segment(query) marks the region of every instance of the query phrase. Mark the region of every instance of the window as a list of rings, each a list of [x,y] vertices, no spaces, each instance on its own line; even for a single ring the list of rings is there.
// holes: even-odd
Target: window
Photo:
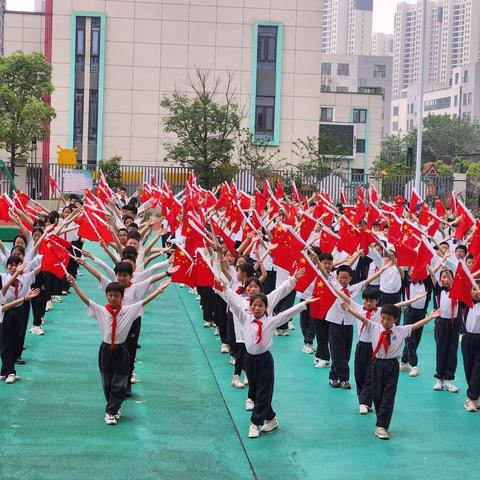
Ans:
[[[324,75],[331,75],[331,63],[322,63],[321,66],[321,74]]]
[[[333,108],[325,107],[321,107],[320,117],[320,121],[329,122],[333,122]]]
[[[454,107],[457,107],[458,105],[458,95],[455,95],[454,98]]]
[[[330,85],[326,85],[322,84],[321,87],[321,92],[331,92],[331,88]]]
[[[465,70],[464,73],[463,79],[463,83],[467,83],[469,78],[469,74],[468,70]]]
[[[399,126],[398,122],[393,122],[392,125],[392,130],[394,131],[398,131],[399,127]]]
[[[399,114],[399,106],[394,106],[393,109],[393,116],[398,116]]]
[[[468,97],[466,93],[464,93],[463,96],[463,105],[466,106],[468,101]]]
[[[426,101],[424,104],[424,109],[426,112],[434,110],[445,109],[450,108],[451,106],[451,97],[442,97],[444,98],[440,98],[432,100]]]
[[[468,95],[468,105],[472,105],[472,102],[473,96],[472,92],[469,92]]]
[[[90,90],[89,103],[89,119],[88,142],[90,144],[97,144],[97,136],[98,114],[98,90]]]
[[[347,63],[338,63],[337,66],[337,75],[340,76],[349,76],[349,64]]]
[[[366,142],[365,139],[357,139],[356,142],[356,153],[365,153]]]
[[[92,17],[91,22],[91,32],[90,55],[90,73],[99,74],[99,67],[100,45],[100,17]]]
[[[366,123],[367,115],[367,110],[365,109],[354,109],[353,112],[353,123]]]
[[[83,73],[85,65],[85,17],[77,17],[76,24],[75,50],[75,69],[76,73]]]
[[[374,78],[386,78],[386,65],[375,65],[374,68],[374,72],[373,74]]]
[[[337,86],[336,88],[336,92],[343,93],[348,93],[348,87],[342,86]]]
[[[251,119],[251,128],[255,139],[271,142],[278,142],[279,125],[276,125],[276,109],[279,108],[277,94],[277,67],[278,69],[277,60],[278,50],[282,47],[279,44],[279,31],[282,27],[279,25],[255,25],[254,28],[257,28],[257,42],[254,46],[256,53],[254,50],[254,56],[257,60],[256,65],[256,72],[255,105],[254,115]]]

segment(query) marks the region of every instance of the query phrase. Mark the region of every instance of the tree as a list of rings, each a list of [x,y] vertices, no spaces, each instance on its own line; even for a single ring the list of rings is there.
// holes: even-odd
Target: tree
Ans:
[[[43,102],[42,98],[49,95],[53,92],[51,77],[52,68],[41,54],[37,53],[25,54],[19,51],[7,57],[0,57],[0,148],[4,148],[10,155],[10,168],[13,176],[17,162],[26,161],[34,143],[44,140],[48,133],[48,122],[56,116],[53,108]]]
[[[172,94],[161,99],[161,106],[169,112],[164,119],[165,131],[176,135],[176,140],[165,144],[168,158],[193,169],[199,179],[206,187],[210,187],[215,183],[223,181],[222,175],[214,176],[215,169],[222,165],[225,172],[230,170],[226,167],[231,165],[231,158],[240,129],[241,116],[238,105],[234,103],[235,91],[233,87],[233,75],[228,74],[225,83],[217,76],[210,83],[210,71],[204,72],[197,70],[193,77],[188,76],[188,85],[193,92],[193,97],[177,90]]]
[[[113,155],[110,159],[104,160],[99,160],[98,168],[102,171],[109,186],[113,189],[115,189],[122,186],[122,174],[120,166],[121,157],[117,155]]]
[[[370,173],[376,177],[383,177],[403,175],[410,175],[414,173],[412,166],[408,165],[407,160],[407,149],[412,146],[408,143],[409,139],[405,136],[395,135],[389,135],[384,138],[382,142],[380,155],[373,163]]]
[[[313,137],[307,137],[304,139],[297,139],[293,144],[293,153],[301,159],[299,163],[293,166],[306,175],[312,175],[316,176],[324,174],[337,173],[341,173],[345,171],[345,160],[347,151],[345,147],[335,142],[332,137],[325,135],[321,135]]]
[[[257,179],[266,179],[272,170],[281,168],[283,159],[278,159],[279,149],[268,145],[268,141],[264,140],[256,139],[250,130],[245,128],[240,131],[237,142],[237,153],[239,165],[246,168],[250,169]]]

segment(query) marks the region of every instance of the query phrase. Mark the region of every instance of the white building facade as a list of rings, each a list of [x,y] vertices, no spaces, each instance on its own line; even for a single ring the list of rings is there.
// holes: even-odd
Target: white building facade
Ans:
[[[394,35],[392,34],[378,33],[374,33],[372,37],[372,56],[388,56],[392,57],[393,55]]]

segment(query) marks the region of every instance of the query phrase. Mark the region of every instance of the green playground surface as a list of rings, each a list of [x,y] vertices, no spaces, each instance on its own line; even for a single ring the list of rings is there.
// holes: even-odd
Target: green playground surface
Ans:
[[[22,380],[12,385],[0,384],[0,480],[217,479],[367,479],[387,475],[389,480],[472,478],[478,467],[478,453],[475,447],[480,427],[480,414],[467,413],[463,407],[466,387],[460,351],[457,384],[462,388],[459,394],[433,391],[434,355],[433,327],[427,325],[419,351],[421,376],[414,378],[401,374],[389,441],[379,441],[373,434],[375,415],[359,416],[355,392],[328,388],[328,369],[313,369],[313,356],[300,352],[303,344],[297,316],[294,322],[297,328],[289,337],[275,337],[272,351],[276,365],[274,404],[280,423],[280,429],[254,440],[248,439],[249,413],[243,409],[247,390],[235,390],[230,385],[232,371],[227,355],[220,355],[220,342],[211,329],[204,329],[199,304],[186,288],[171,285],[164,294],[147,306],[143,320],[136,372],[140,381],[134,387],[134,396],[124,402],[120,424],[108,427],[103,421],[104,401],[97,364],[97,355],[100,338],[95,320],[87,316],[87,309],[72,292],[46,316],[45,337],[28,335],[24,355],[27,365],[17,367]],[[92,277],[85,273],[77,280],[89,297],[104,305],[105,299]]]

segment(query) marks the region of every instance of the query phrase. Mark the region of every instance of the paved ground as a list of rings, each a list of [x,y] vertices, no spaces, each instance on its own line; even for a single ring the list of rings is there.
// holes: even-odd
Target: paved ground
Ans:
[[[373,436],[374,416],[358,416],[355,391],[332,390],[327,385],[328,371],[313,369],[313,357],[301,352],[302,341],[299,328],[289,337],[275,338],[273,352],[276,364],[276,384],[274,402],[281,426],[276,432],[254,440],[247,439],[249,416],[243,409],[246,392],[230,388],[231,369],[226,355],[219,355],[219,342],[210,329],[203,329],[199,307],[187,290],[172,285],[165,294],[148,306],[142,325],[142,334],[137,371],[141,381],[134,387],[134,396],[124,404],[122,421],[116,426],[106,426],[103,421],[104,403],[96,359],[100,339],[95,321],[87,317],[86,309],[72,293],[47,316],[46,335],[42,337],[27,336],[26,365],[17,369],[23,380],[13,385],[0,385],[0,480],[113,479],[308,479],[362,479],[388,475],[388,479],[471,478],[478,465],[478,454],[475,446],[480,424],[480,414],[467,414],[464,410],[465,382],[461,361],[458,370],[460,394],[433,391],[434,345],[431,325],[427,328],[420,348],[421,376],[413,379],[402,373],[389,442],[381,442]],[[78,280],[89,296],[104,303],[104,298],[91,278],[85,275]]]

